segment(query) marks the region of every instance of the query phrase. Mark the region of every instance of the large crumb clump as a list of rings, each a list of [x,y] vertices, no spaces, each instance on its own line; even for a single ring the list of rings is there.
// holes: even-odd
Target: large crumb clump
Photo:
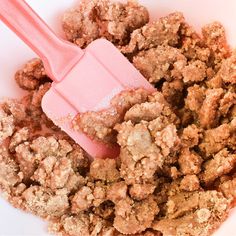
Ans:
[[[114,43],[118,45],[122,45],[127,44],[130,38],[132,31],[145,25],[149,20],[149,15],[147,9],[133,1],[129,1],[126,3],[118,3],[120,2],[113,3],[107,0],[97,0],[91,1],[87,0],[83,0],[79,6],[68,11],[64,14],[62,22],[65,33],[68,40],[73,42],[81,47],[85,47],[94,40],[103,37]]]

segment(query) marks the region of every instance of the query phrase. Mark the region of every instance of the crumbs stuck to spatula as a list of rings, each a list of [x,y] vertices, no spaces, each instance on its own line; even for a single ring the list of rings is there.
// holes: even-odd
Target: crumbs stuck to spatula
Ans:
[[[6,100],[0,106],[0,185],[5,197],[13,206],[41,217],[49,222],[49,231],[57,235],[66,236],[119,236],[123,235],[142,236],[209,236],[227,219],[229,211],[236,203],[236,90],[235,83],[236,53],[231,51],[226,40],[224,27],[216,21],[203,27],[201,36],[186,22],[182,13],[175,12],[150,23],[147,8],[132,1],[125,3],[115,3],[105,0],[88,1],[84,0],[79,6],[65,13],[62,22],[63,28],[67,39],[81,47],[85,47],[94,40],[101,37],[108,39],[118,47],[121,51],[157,90],[153,95],[143,89],[124,91],[112,99],[110,108],[99,112],[91,111],[79,114],[74,120],[75,125],[90,137],[108,145],[119,144],[122,151],[117,159],[98,159],[91,161],[81,147],[57,127],[42,111],[41,100],[51,84],[39,59],[32,59],[16,73],[15,79],[19,86],[28,92],[21,100]]]

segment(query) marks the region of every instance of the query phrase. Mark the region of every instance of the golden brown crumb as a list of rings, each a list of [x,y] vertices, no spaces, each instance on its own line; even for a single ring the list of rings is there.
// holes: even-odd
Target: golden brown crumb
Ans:
[[[203,192],[195,193],[187,196],[183,195],[171,200],[171,206],[174,211],[175,217],[174,215],[170,218],[166,218],[159,221],[154,222],[152,227],[156,230],[161,231],[163,235],[174,236],[180,236],[184,235],[197,236],[197,235],[206,236],[210,235],[223,222],[227,216],[229,211],[229,202],[222,194],[215,191],[207,191]],[[184,208],[181,207],[184,206]]]
[[[200,183],[198,177],[195,175],[187,175],[181,180],[180,187],[181,189],[187,191],[195,191],[199,189],[200,187]]]
[[[182,80],[174,80],[170,82],[164,82],[162,86],[161,91],[165,99],[173,108],[173,109],[177,109],[183,105],[184,101],[183,91],[184,89],[184,84]]]
[[[12,152],[15,152],[15,148],[20,144],[23,143],[23,142],[28,140],[30,135],[29,136],[30,129],[29,131],[28,127],[24,127],[15,132],[11,138],[9,146],[9,150]]]
[[[218,109],[220,100],[222,97],[223,93],[223,89],[221,88],[217,89],[208,89],[206,92],[205,97],[206,95],[205,99],[202,104],[199,114],[200,123],[203,128],[210,128],[216,126],[218,122],[219,117],[218,113]]]
[[[125,46],[122,50],[123,53],[133,53],[139,51],[145,50],[162,45],[166,45],[175,46],[177,45],[180,38],[180,36],[178,33],[181,25],[184,21],[184,18],[182,14],[183,13],[175,12],[159,19],[159,20],[152,22],[149,23],[145,25],[141,28],[133,31],[131,35],[131,39],[129,43],[129,45]]]
[[[136,104],[141,103],[146,101],[149,93],[145,90],[141,89],[135,90],[125,91],[118,95],[114,97],[111,101],[111,106],[109,109],[98,112],[91,111],[79,114],[75,119],[74,124],[75,122],[74,129],[80,129],[84,132],[89,136],[103,142],[108,143],[116,143],[116,137],[117,133],[115,132],[114,127],[116,123],[120,123],[123,119],[126,111],[131,107]]]
[[[116,213],[116,216],[114,220],[114,227],[120,232],[124,234],[131,234],[140,233],[145,230],[145,229],[150,227],[155,215],[157,214],[159,210],[157,205],[153,198],[149,197],[141,202],[136,202],[132,200],[129,198],[127,198],[118,202],[115,209]]]
[[[120,176],[119,172],[116,167],[116,161],[113,159],[97,159],[92,162],[90,166],[90,175],[93,179],[98,180],[102,180],[110,182],[113,182],[118,180]]]
[[[222,193],[223,193],[226,198],[230,198],[229,199],[234,201],[234,205],[235,205],[236,189],[236,181],[235,177],[231,180],[232,179],[228,180],[227,180],[220,184],[219,188]]]
[[[212,56],[213,56],[213,61],[216,67],[218,67],[218,63],[219,63],[226,58],[230,56],[230,49],[227,43],[225,30],[223,26],[218,22],[214,22],[212,23],[207,25],[202,28],[202,31],[203,39],[206,45],[210,48]]]
[[[12,115],[8,115],[2,110],[0,110],[0,122],[1,120],[0,125],[0,143],[13,134],[14,130],[14,120]]]
[[[236,154],[231,154],[226,150],[228,149],[224,149],[214,155],[213,159],[206,161],[203,166],[203,173],[200,175],[203,182],[207,185],[208,185],[214,181],[217,178],[224,175],[229,173],[235,167],[236,163]]]
[[[181,138],[182,145],[186,147],[193,147],[197,145],[198,145],[200,137],[201,138],[202,138],[201,129],[200,129],[195,125],[194,124],[186,127],[183,131]]]
[[[128,188],[125,182],[123,181],[119,181],[121,182],[112,183],[109,187],[108,185],[107,194],[107,199],[115,203],[121,200],[126,198],[127,196],[127,192]]]
[[[207,62],[209,61],[211,52],[209,48],[206,46],[204,41],[197,33],[188,23],[184,22],[183,22],[180,28],[180,39],[181,37],[180,44],[180,48],[182,53],[190,60],[199,60],[203,62]]]
[[[49,189],[39,186],[32,186],[25,190],[22,194],[22,198],[25,203],[26,210],[31,212],[41,217],[46,218],[50,218],[59,217],[65,214],[67,210],[69,207],[69,202],[67,194],[68,193],[64,190],[58,190],[54,193]]]
[[[164,46],[159,46],[155,48],[152,48],[148,50],[142,51],[133,58],[133,62],[136,68],[147,78],[150,83],[156,83],[163,79],[170,81],[173,79],[181,79],[183,75],[183,70],[187,64],[187,60],[180,50],[166,45]]]
[[[89,216],[88,216],[84,214],[79,214],[76,216],[69,216],[65,217],[62,221],[63,229],[64,227],[65,232],[72,236],[81,235],[89,235]]]
[[[27,90],[34,90],[38,88],[40,84],[44,82],[45,81],[49,80],[45,72],[42,61],[39,59],[33,59],[27,63],[23,68],[16,72],[15,79],[20,88]]]
[[[187,95],[186,100],[185,98],[185,103],[186,107],[192,111],[193,111],[198,114],[202,105],[206,95],[205,94],[205,88],[200,86],[196,84],[187,89],[188,94]]]
[[[145,7],[139,5],[133,1],[129,1],[123,4],[118,2],[119,3],[112,3],[106,0],[95,0],[93,1],[83,0],[80,5],[76,8],[66,12],[63,17],[62,23],[67,39],[75,43],[81,47],[85,47],[94,40],[101,37],[105,37],[112,42],[118,45],[123,45],[128,43],[129,38],[132,31],[136,29],[141,27],[149,21],[149,15]]]
[[[223,148],[228,147],[234,149],[234,147],[236,142],[235,131],[234,133],[235,128],[232,124],[232,122],[230,123],[223,124],[213,129],[206,130],[203,134],[203,139],[199,146],[202,151],[208,156],[216,153],[223,149]]]
[[[18,125],[20,123],[25,121],[26,117],[26,109],[25,105],[21,102],[17,100],[13,99],[8,99],[3,101],[5,102],[2,104],[2,108],[8,115],[12,115],[14,119],[14,122]]]
[[[155,184],[134,184],[130,187],[129,192],[130,196],[134,199],[139,200],[146,199],[149,195],[153,193],[156,187]]]
[[[236,105],[236,93],[234,92],[230,92],[230,91],[226,93],[222,99],[221,98],[219,110],[222,116],[226,117],[230,111],[231,108],[235,105]]]
[[[185,83],[192,82],[196,82],[203,81],[205,79],[206,75],[206,70],[207,68],[205,63],[199,60],[197,60],[190,63],[186,66],[184,68],[182,74],[183,72],[183,80]]]
[[[84,186],[73,196],[72,203],[72,210],[71,208],[72,213],[76,213],[74,214],[81,212],[85,210],[88,210],[92,205],[94,198],[92,189],[86,186]]]
[[[186,148],[182,150],[179,157],[178,162],[180,166],[180,171],[184,174],[186,175],[191,174],[197,174],[201,171],[202,159],[200,155],[193,151],[191,151],[187,148]]]
[[[19,170],[19,166],[17,164],[11,156],[9,152],[8,152],[6,148],[1,148],[0,151],[0,186],[8,192],[10,192],[12,187],[14,187],[14,186],[22,181],[22,174]]]
[[[236,83],[235,70],[236,56],[236,52],[234,51],[231,57],[229,57],[225,60],[223,61],[217,74],[216,73],[216,78],[221,81],[225,83],[235,84]]]

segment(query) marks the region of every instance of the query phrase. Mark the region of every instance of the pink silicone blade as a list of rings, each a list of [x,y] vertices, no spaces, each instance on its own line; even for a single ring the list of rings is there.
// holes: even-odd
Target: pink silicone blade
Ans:
[[[155,91],[153,87],[141,74],[120,52],[113,44],[106,40],[102,39],[98,39],[93,42],[87,47],[83,56],[80,60],[61,82],[55,84],[55,89],[60,94],[80,112],[85,112],[89,110],[100,110],[108,107],[111,99],[117,94],[124,90],[132,88],[139,88],[141,87],[151,91]]]

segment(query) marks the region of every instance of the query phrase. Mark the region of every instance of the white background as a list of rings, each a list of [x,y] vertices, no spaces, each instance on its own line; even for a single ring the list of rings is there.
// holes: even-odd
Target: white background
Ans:
[[[187,19],[192,24],[199,29],[201,25],[211,22],[213,20],[219,20],[226,26],[228,35],[231,45],[236,46],[236,35],[235,31],[236,27],[236,6],[236,1],[232,0],[158,0],[140,0],[139,2],[147,6],[151,13],[152,18],[156,18],[164,15],[170,12],[178,10],[184,12]],[[35,56],[33,52],[0,22],[0,97],[18,97],[23,95],[23,92],[16,85],[13,78],[16,70],[26,61]],[[44,236],[48,235],[46,229],[47,227],[45,222],[34,216],[22,212],[11,207],[6,201],[0,198],[0,236]],[[64,10],[76,4],[79,1],[71,0],[50,0],[48,1],[26,0],[48,24],[58,33],[62,36],[62,32],[60,26],[60,19]],[[236,212],[217,232],[215,235],[220,236],[235,236],[234,225],[236,221]]]

